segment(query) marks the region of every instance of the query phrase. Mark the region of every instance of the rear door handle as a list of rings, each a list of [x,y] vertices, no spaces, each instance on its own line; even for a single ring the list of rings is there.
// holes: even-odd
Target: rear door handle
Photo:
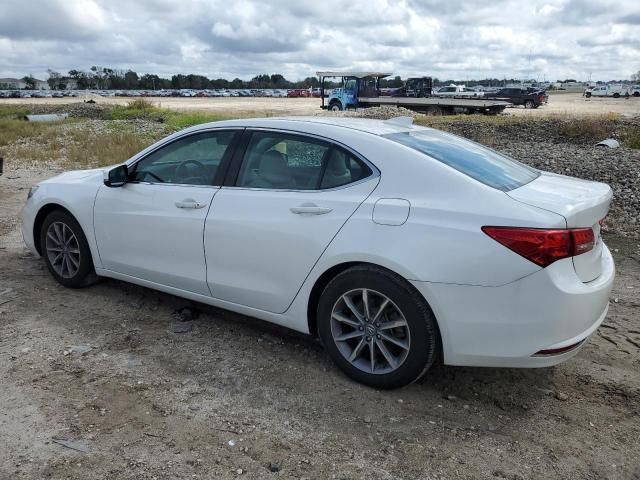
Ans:
[[[304,203],[296,207],[290,208],[290,211],[295,214],[306,215],[319,215],[326,214],[332,211],[332,209],[325,207],[321,207],[313,203]]]
[[[205,203],[201,203],[189,198],[187,199],[182,200],[184,201],[175,202],[175,206],[178,208],[185,209],[200,209],[205,207],[206,205]]]

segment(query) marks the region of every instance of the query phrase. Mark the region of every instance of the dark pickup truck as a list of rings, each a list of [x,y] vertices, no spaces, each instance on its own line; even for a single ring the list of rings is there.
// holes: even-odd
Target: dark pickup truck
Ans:
[[[485,93],[484,98],[487,99],[507,101],[515,105],[522,105],[526,108],[537,108],[547,102],[548,98],[545,91],[523,88],[504,88],[494,93]]]

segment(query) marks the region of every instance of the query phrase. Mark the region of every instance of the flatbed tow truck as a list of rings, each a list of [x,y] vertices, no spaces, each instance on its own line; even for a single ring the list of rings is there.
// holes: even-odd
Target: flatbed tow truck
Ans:
[[[380,80],[393,74],[382,72],[337,72],[325,71],[316,73],[320,79],[321,99],[321,108],[336,111],[386,105],[402,107],[422,113],[435,114],[473,113],[498,114],[512,104],[504,101],[448,97],[444,98],[431,96],[427,94],[423,97],[392,96],[394,97],[380,96]],[[325,82],[326,78],[340,78],[341,86],[333,90],[325,100]]]

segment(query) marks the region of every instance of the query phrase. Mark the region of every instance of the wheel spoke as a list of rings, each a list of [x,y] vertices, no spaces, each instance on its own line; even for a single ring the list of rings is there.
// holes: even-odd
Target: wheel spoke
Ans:
[[[390,302],[389,298],[385,298],[385,299],[380,306],[373,319],[372,322],[377,322],[381,316],[383,312]]]
[[[72,248],[68,249],[68,252],[74,254],[79,255],[80,253],[79,249],[77,248]]]
[[[364,322],[364,320],[362,314],[360,313],[355,305],[351,299],[351,298],[346,295],[343,295],[343,299],[345,304],[358,320],[360,323]]]
[[[69,254],[68,257],[71,263],[76,270],[79,266],[79,257],[77,260],[73,255]]]
[[[54,223],[53,226],[55,234],[57,237],[58,242],[60,245],[64,245],[64,241],[63,234],[60,228],[60,224],[58,223]]]
[[[356,321],[350,319],[339,313],[335,312],[332,314],[332,318],[338,321],[339,322],[344,323],[352,327],[357,328],[360,326],[360,323]]]
[[[59,254],[55,256],[51,263],[54,265],[62,258],[63,258],[63,253],[57,253]]]
[[[395,338],[395,337],[386,334],[382,332],[379,332],[379,334],[383,340],[392,343],[405,350],[409,350],[409,346],[407,343]]]
[[[370,358],[371,370],[372,373],[375,372],[375,347],[376,343],[373,341],[369,343]]]
[[[383,355],[391,367],[395,369],[397,365],[397,361],[396,360],[391,353],[384,344],[383,342],[376,340],[376,344]]]
[[[359,342],[351,354],[350,358],[349,356],[349,361],[352,362],[356,359],[362,350],[366,343],[364,336]]]
[[[70,261],[68,255],[65,255],[64,259],[64,263],[66,267],[67,273],[69,275],[71,275],[71,268]]]
[[[54,234],[51,233],[51,231],[50,229],[47,233],[47,238],[49,239],[57,245],[61,245],[61,244]]]
[[[401,319],[399,320],[398,320],[382,323],[380,327],[378,328],[381,330],[387,330],[395,328],[404,327],[408,326],[406,320],[402,319]]]
[[[364,332],[362,331],[356,330],[351,332],[340,335],[334,337],[336,341],[345,341],[350,339],[357,338],[364,336]]]
[[[47,247],[47,251],[54,252],[62,252],[63,250],[63,248],[59,247],[55,246],[57,247]]]
[[[370,314],[369,301],[368,290],[363,288],[362,293],[362,297],[364,312],[364,316],[366,319],[370,319]]]

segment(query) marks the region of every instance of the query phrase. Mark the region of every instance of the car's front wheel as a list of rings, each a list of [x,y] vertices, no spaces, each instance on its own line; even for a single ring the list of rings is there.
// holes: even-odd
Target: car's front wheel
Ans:
[[[48,214],[43,223],[40,234],[40,244],[43,256],[49,271],[58,282],[67,287],[76,288],[87,286],[94,282],[98,278],[95,274],[90,250],[85,236],[79,224],[71,214],[61,210],[57,210]]]
[[[358,266],[349,269],[336,276],[325,288],[318,305],[318,329],[321,340],[335,363],[351,378],[375,388],[388,389],[404,386],[420,378],[434,362],[439,348],[439,339],[436,321],[429,307],[417,291],[402,278],[387,270],[373,266]]]

